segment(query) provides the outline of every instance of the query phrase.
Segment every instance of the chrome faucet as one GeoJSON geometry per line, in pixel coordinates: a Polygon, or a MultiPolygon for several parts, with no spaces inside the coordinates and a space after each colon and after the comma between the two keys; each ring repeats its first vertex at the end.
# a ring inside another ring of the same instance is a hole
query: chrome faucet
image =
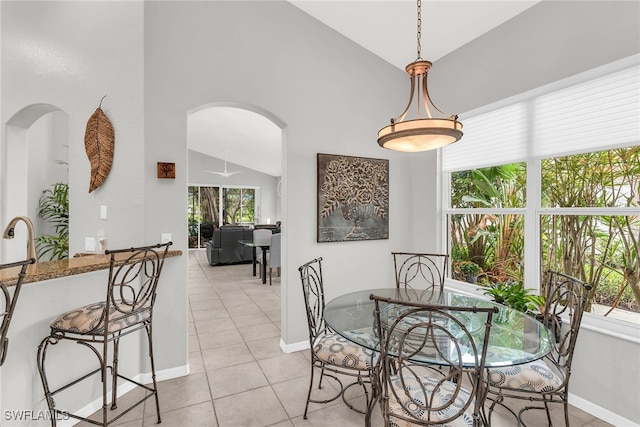
{"type": "Polygon", "coordinates": [[[35,244],[35,240],[34,227],[32,221],[28,217],[24,216],[17,216],[11,220],[5,229],[3,234],[3,238],[8,239],[13,239],[15,235],[15,227],[18,221],[23,221],[26,225],[28,230],[28,234],[27,257],[35,259],[37,262],[37,257],[35,244]]]}

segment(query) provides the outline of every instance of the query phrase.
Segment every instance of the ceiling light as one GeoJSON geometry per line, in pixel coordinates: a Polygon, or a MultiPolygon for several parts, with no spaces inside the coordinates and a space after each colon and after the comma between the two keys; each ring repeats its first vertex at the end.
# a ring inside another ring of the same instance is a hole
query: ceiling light
{"type": "Polygon", "coordinates": [[[426,151],[442,147],[458,141],[462,136],[462,123],[458,121],[457,115],[443,118],[432,117],[432,108],[442,114],[445,114],[436,107],[429,95],[427,84],[427,74],[433,63],[421,59],[421,0],[417,0],[417,59],[405,68],[410,77],[411,89],[408,105],[398,118],[392,118],[390,125],[383,128],[378,132],[378,143],[381,147],[397,151],[410,152],[426,151]],[[405,119],[410,109],[415,95],[417,99],[416,119],[405,119]],[[421,114],[421,103],[424,110],[421,114]]]}

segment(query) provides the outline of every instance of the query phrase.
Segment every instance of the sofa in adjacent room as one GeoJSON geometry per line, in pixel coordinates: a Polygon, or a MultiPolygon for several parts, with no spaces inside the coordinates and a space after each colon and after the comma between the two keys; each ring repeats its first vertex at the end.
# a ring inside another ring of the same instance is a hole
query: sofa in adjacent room
{"type": "Polygon", "coordinates": [[[207,242],[206,249],[208,261],[210,265],[226,264],[243,263],[252,261],[252,248],[241,244],[240,240],[253,241],[253,230],[242,226],[235,226],[225,225],[213,231],[212,239],[207,242]]]}

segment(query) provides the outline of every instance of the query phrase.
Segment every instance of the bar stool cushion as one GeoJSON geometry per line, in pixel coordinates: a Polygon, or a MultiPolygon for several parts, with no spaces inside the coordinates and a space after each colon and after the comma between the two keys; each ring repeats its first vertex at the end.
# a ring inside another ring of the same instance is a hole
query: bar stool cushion
{"type": "Polygon", "coordinates": [[[371,369],[373,351],[353,343],[336,333],[319,334],[314,345],[314,351],[318,358],[323,362],[337,366],[341,366],[361,370],[367,370],[371,369]]]}
{"type": "MultiPolygon", "coordinates": [[[[103,334],[104,330],[103,314],[104,310],[106,306],[106,302],[102,301],[74,309],[66,312],[56,317],[50,324],[51,329],[60,332],[67,332],[81,334],[96,335],[103,334]]],[[[108,333],[113,333],[134,325],[138,324],[150,318],[150,311],[148,307],[142,309],[138,306],[135,312],[132,312],[132,306],[128,304],[123,304],[121,300],[116,301],[117,307],[112,304],[109,308],[110,313],[109,318],[108,333]]]]}
{"type": "MultiPolygon", "coordinates": [[[[439,378],[422,377],[418,378],[408,375],[404,375],[404,383],[399,375],[391,375],[389,384],[394,388],[389,393],[389,413],[420,419],[428,420],[429,413],[422,408],[428,406],[434,407],[441,405],[446,408],[439,411],[431,410],[430,415],[432,423],[444,420],[459,412],[467,402],[471,402],[465,412],[459,418],[438,425],[442,427],[473,427],[473,412],[475,399],[471,398],[470,393],[467,389],[461,387],[453,405],[448,403],[458,386],[450,381],[443,381],[439,378]],[[426,399],[423,390],[428,394],[426,399]],[[401,401],[397,400],[396,396],[400,397],[401,401]],[[435,392],[437,396],[431,396],[435,392]],[[434,402],[431,406],[429,402],[434,402]]],[[[416,426],[413,423],[391,417],[390,427],[403,427],[416,426]]]]}
{"type": "Polygon", "coordinates": [[[553,369],[543,358],[529,363],[502,368],[495,368],[489,369],[487,378],[489,385],[494,387],[537,392],[547,392],[555,390],[561,387],[565,378],[557,369],[553,369]]]}

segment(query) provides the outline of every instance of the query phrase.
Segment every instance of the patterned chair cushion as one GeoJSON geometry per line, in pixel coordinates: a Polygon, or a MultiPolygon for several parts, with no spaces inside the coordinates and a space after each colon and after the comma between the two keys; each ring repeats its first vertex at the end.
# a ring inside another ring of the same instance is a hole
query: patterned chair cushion
{"type": "Polygon", "coordinates": [[[559,371],[547,363],[544,358],[530,363],[502,368],[493,368],[489,369],[487,378],[490,386],[501,388],[506,388],[516,390],[536,392],[549,392],[558,389],[562,384],[565,376],[559,371]]]}
{"type": "MultiPolygon", "coordinates": [[[[389,391],[389,411],[391,415],[395,414],[403,416],[409,416],[427,421],[429,414],[420,406],[413,401],[419,402],[424,407],[429,400],[438,405],[446,405],[455,391],[456,385],[448,381],[443,382],[440,387],[435,388],[440,379],[424,377],[418,379],[411,376],[405,376],[404,388],[399,375],[391,375],[390,380],[390,385],[396,393],[389,391]],[[426,389],[427,398],[426,400],[422,388],[426,389]],[[436,396],[431,399],[435,389],[436,396]],[[401,400],[396,400],[396,394],[401,400]],[[407,396],[407,389],[411,397],[407,396]]],[[[475,400],[467,389],[461,388],[454,402],[449,406],[439,411],[433,411],[430,415],[432,422],[437,422],[448,418],[459,412],[467,402],[471,401],[468,407],[457,419],[437,425],[441,427],[473,427],[473,409],[475,400]]],[[[392,417],[388,427],[404,427],[415,426],[415,424],[392,417]]]]}
{"type": "Polygon", "coordinates": [[[373,351],[353,343],[336,333],[321,334],[316,338],[313,349],[317,357],[324,362],[336,366],[362,370],[368,370],[372,368],[372,357],[373,351]]]}
{"type": "MultiPolygon", "coordinates": [[[[51,329],[60,332],[68,332],[81,334],[98,335],[104,333],[104,324],[100,324],[101,319],[107,302],[103,301],[74,309],[60,315],[53,320],[50,325],[51,329]]],[[[146,320],[150,317],[150,309],[138,310],[132,314],[131,310],[131,306],[124,304],[120,301],[116,301],[120,312],[112,304],[110,307],[108,330],[109,333],[113,333],[142,322],[146,320]]]]}

